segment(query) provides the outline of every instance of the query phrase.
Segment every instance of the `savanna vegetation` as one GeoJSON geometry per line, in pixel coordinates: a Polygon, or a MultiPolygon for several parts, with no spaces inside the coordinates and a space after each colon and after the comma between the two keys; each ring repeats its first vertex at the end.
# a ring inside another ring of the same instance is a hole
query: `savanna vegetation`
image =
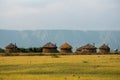
{"type": "Polygon", "coordinates": [[[51,56],[1,56],[0,59],[0,80],[120,80],[120,55],[69,55],[65,56],[61,55],[53,55],[51,56]]]}

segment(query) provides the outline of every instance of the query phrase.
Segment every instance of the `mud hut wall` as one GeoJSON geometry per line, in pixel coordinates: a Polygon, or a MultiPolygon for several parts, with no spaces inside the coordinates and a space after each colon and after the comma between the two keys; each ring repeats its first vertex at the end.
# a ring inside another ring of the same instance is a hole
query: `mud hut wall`
{"type": "Polygon", "coordinates": [[[99,49],[99,53],[109,53],[110,51],[110,49],[99,49]]]}
{"type": "Polygon", "coordinates": [[[62,49],[61,48],[60,53],[72,53],[72,50],[70,49],[62,49]]]}
{"type": "Polygon", "coordinates": [[[56,53],[58,51],[54,48],[43,48],[42,52],[45,53],[56,53]]]}
{"type": "Polygon", "coordinates": [[[18,49],[16,48],[6,48],[5,52],[8,53],[13,53],[18,52],[18,49]]]}
{"type": "Polygon", "coordinates": [[[11,49],[6,49],[5,52],[7,53],[11,53],[11,49]]]}
{"type": "Polygon", "coordinates": [[[96,53],[97,52],[96,49],[91,49],[83,48],[81,51],[81,52],[86,53],[96,53]]]}

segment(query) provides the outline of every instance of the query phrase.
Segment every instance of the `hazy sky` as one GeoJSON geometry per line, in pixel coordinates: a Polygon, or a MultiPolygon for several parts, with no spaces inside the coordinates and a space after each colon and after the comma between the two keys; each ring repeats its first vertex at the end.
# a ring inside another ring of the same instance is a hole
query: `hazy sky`
{"type": "Polygon", "coordinates": [[[7,29],[22,30],[27,29],[31,30],[42,29],[70,29],[89,30],[120,30],[120,0],[0,0],[0,29],[7,29]]]}

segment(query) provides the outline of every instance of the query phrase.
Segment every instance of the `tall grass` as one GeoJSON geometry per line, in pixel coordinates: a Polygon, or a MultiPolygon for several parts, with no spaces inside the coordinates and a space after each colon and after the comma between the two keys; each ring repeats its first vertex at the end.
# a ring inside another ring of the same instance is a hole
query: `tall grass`
{"type": "Polygon", "coordinates": [[[120,67],[119,69],[120,63],[120,55],[70,55],[68,56],[60,56],[60,58],[53,58],[50,56],[14,56],[0,57],[0,80],[27,80],[25,79],[32,80],[69,80],[120,80],[120,67]]]}

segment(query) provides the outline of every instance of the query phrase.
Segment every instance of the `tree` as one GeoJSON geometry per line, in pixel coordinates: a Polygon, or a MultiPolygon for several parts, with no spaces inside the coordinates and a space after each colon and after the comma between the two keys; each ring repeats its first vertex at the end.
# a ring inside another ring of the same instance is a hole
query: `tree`
{"type": "Polygon", "coordinates": [[[4,53],[6,51],[4,49],[0,48],[0,53],[4,53]]]}

